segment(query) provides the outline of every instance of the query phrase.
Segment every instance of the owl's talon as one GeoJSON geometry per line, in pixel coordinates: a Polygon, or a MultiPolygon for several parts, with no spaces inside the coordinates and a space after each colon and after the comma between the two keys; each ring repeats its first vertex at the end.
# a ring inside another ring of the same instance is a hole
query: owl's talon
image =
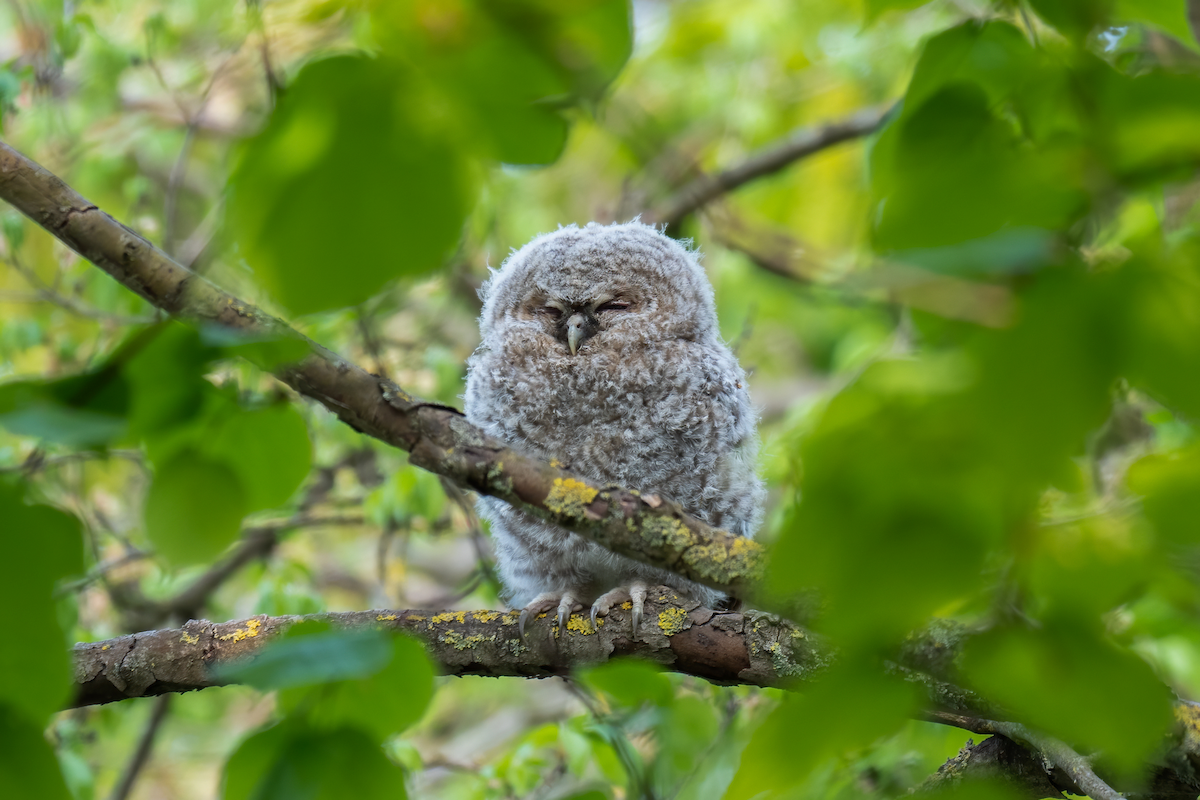
{"type": "Polygon", "coordinates": [[[630,585],[629,591],[632,608],[632,628],[633,640],[637,642],[644,608],[644,603],[647,593],[647,587],[645,583],[640,582],[636,582],[630,585]]]}
{"type": "Polygon", "coordinates": [[[577,602],[574,596],[571,592],[564,592],[558,605],[557,614],[557,619],[558,623],[557,634],[560,637],[565,636],[566,626],[570,615],[573,611],[582,609],[582,605],[577,602]]]}
{"type": "Polygon", "coordinates": [[[523,608],[520,612],[518,620],[518,629],[520,641],[524,644],[527,642],[526,638],[525,629],[526,623],[530,613],[528,608],[523,608]]]}
{"type": "Polygon", "coordinates": [[[594,603],[591,608],[590,616],[592,629],[593,633],[598,632],[598,606],[594,603]]]}
{"type": "Polygon", "coordinates": [[[591,615],[593,630],[598,630],[597,623],[597,617],[606,616],[613,607],[627,601],[631,602],[632,614],[632,630],[633,638],[636,642],[644,607],[644,603],[647,592],[647,585],[641,581],[633,581],[629,586],[614,588],[597,599],[592,606],[591,615]]]}
{"type": "Polygon", "coordinates": [[[518,632],[522,644],[527,644],[525,629],[531,615],[535,617],[556,607],[567,596],[562,593],[550,592],[544,592],[536,597],[521,610],[518,619],[518,632]]]}

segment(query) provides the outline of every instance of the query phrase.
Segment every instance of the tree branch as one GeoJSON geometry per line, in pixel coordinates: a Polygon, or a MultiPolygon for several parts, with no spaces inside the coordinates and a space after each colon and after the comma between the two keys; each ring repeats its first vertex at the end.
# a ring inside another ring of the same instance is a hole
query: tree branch
{"type": "Polygon", "coordinates": [[[158,308],[197,324],[214,324],[252,336],[289,339],[305,343],[311,353],[300,362],[286,365],[262,365],[299,393],[317,400],[354,429],[409,452],[412,463],[480,493],[495,496],[628,557],[671,570],[691,580],[742,597],[763,573],[763,550],[760,544],[712,527],[686,514],[677,504],[635,490],[598,485],[577,474],[531,458],[484,434],[454,409],[412,397],[390,381],[380,379],[299,334],[290,327],[179,265],[142,237],[81,197],[60,179],[0,141],[0,196],[84,257],[158,308]]]}
{"type": "Polygon", "coordinates": [[[525,643],[519,638],[516,612],[478,611],[369,611],[320,614],[311,616],[259,617],[224,623],[192,620],[181,628],[138,633],[105,641],[77,644],[73,651],[76,692],[73,707],[219,686],[216,669],[249,659],[289,626],[304,619],[320,619],[346,629],[370,628],[406,632],[421,638],[442,674],[540,678],[570,674],[571,668],[630,654],[662,664],[668,669],[722,683],[777,686],[812,675],[827,663],[823,647],[811,634],[767,614],[715,612],[683,599],[665,586],[650,591],[638,640],[632,640],[630,611],[615,607],[594,632],[586,615],[571,615],[565,632],[554,639],[557,625],[553,615],[542,615],[528,624],[525,643]]]}
{"type": "Polygon", "coordinates": [[[660,205],[643,216],[645,221],[673,226],[686,216],[720,196],[758,178],[780,170],[792,163],[834,145],[872,133],[882,125],[891,108],[876,107],[861,110],[841,120],[796,130],[781,140],[753,153],[738,165],[712,175],[703,175],[688,183],[660,205]]]}

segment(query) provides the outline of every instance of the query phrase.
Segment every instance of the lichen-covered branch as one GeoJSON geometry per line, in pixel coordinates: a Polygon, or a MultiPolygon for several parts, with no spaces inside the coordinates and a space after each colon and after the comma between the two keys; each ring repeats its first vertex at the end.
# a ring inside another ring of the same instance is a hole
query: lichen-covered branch
{"type": "Polygon", "coordinates": [[[283,322],[229,294],[175,262],[155,246],[77,194],[60,179],[0,141],[0,199],[6,200],[84,257],[158,308],[195,323],[215,324],[256,337],[287,338],[304,344],[310,352],[302,361],[284,366],[263,365],[296,391],[318,401],[356,430],[410,452],[412,463],[481,493],[495,496],[586,537],[615,552],[675,572],[694,581],[742,597],[763,573],[762,546],[695,520],[670,501],[628,489],[595,485],[578,475],[524,455],[485,435],[454,409],[415,398],[302,336],[283,322]]]}
{"type": "Polygon", "coordinates": [[[76,706],[195,690],[220,684],[214,674],[220,667],[250,659],[288,626],[305,619],[321,619],[345,628],[371,628],[406,632],[425,640],[430,656],[443,674],[540,678],[569,674],[572,668],[630,654],[662,664],[665,668],[721,683],[778,686],[813,675],[824,666],[827,653],[809,633],[775,617],[751,613],[717,612],[682,599],[666,586],[651,590],[638,638],[632,638],[629,609],[616,608],[593,630],[587,615],[571,615],[564,632],[558,632],[554,615],[543,615],[528,624],[524,643],[518,633],[517,612],[479,611],[367,611],[279,617],[259,617],[224,623],[192,620],[181,628],[138,633],[105,641],[79,644],[74,648],[76,706]]]}
{"type": "Polygon", "coordinates": [[[719,173],[699,177],[684,186],[659,206],[643,215],[644,221],[672,225],[716,198],[760,177],[773,173],[800,159],[842,142],[861,137],[878,129],[889,112],[889,108],[869,108],[857,112],[844,119],[816,126],[798,129],[781,140],[753,153],[740,163],[719,173]]]}

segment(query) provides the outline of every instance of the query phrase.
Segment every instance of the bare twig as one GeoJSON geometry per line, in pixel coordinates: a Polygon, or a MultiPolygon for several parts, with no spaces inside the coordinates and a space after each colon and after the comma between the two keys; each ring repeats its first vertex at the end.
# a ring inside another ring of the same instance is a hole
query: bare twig
{"type": "Polygon", "coordinates": [[[11,298],[18,301],[37,300],[49,302],[83,318],[120,325],[129,325],[146,324],[154,320],[154,316],[128,316],[106,312],[93,308],[57,291],[38,276],[34,270],[23,263],[16,254],[10,252],[6,260],[11,268],[19,274],[29,283],[34,291],[28,296],[11,298]]]}
{"type": "Polygon", "coordinates": [[[165,693],[156,699],[150,716],[133,756],[128,764],[120,781],[110,796],[111,800],[126,800],[130,793],[142,769],[148,761],[156,738],[162,723],[165,719],[170,706],[173,695],[165,693]]]}
{"type": "Polygon", "coordinates": [[[876,107],[861,110],[841,120],[796,130],[780,141],[753,153],[738,165],[712,175],[703,175],[691,181],[660,205],[644,215],[645,221],[673,225],[714,199],[758,178],[780,170],[794,162],[840,143],[870,134],[881,126],[891,107],[876,107]]]}

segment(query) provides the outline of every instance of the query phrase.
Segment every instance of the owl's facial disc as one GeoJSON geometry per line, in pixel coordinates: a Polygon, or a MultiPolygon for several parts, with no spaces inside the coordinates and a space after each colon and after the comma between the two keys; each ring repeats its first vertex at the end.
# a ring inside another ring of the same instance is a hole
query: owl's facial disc
{"type": "Polygon", "coordinates": [[[631,306],[631,302],[623,299],[615,299],[610,295],[602,295],[587,302],[579,303],[564,302],[557,300],[546,300],[541,312],[554,320],[554,335],[558,340],[566,345],[572,356],[576,355],[583,343],[599,332],[601,328],[599,313],[627,311],[631,306]]]}

